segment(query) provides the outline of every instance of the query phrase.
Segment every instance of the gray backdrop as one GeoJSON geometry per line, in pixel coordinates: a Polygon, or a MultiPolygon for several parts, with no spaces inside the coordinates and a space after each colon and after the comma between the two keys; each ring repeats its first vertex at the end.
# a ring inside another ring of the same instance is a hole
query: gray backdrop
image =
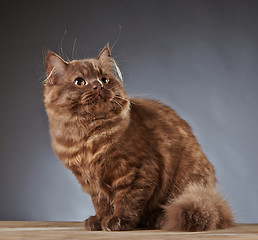
{"type": "Polygon", "coordinates": [[[258,26],[258,1],[234,0],[215,1],[203,0],[153,1],[149,0],[133,1],[51,1],[44,1],[2,1],[0,19],[0,55],[1,66],[0,75],[1,130],[0,189],[0,220],[74,220],[81,221],[94,212],[89,196],[81,191],[80,187],[72,173],[63,166],[54,155],[50,145],[47,119],[42,102],[42,82],[44,78],[43,57],[47,48],[59,52],[61,44],[65,55],[78,58],[96,56],[101,48],[109,41],[111,45],[119,38],[112,52],[124,74],[125,87],[130,95],[157,99],[171,106],[185,119],[190,123],[204,151],[216,169],[220,189],[230,200],[237,222],[258,222],[258,195],[257,180],[258,130],[257,126],[258,118],[257,108],[258,98],[258,26]]]}

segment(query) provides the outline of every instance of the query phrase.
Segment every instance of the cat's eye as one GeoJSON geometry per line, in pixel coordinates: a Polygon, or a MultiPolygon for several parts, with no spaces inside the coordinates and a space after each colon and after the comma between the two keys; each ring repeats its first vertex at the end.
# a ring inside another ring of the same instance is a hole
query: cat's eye
{"type": "Polygon", "coordinates": [[[110,79],[107,77],[102,77],[102,79],[101,79],[104,84],[109,84],[110,83],[110,79]]]}
{"type": "Polygon", "coordinates": [[[86,84],[85,80],[79,77],[74,80],[74,84],[79,87],[82,87],[86,85],[86,84]]]}

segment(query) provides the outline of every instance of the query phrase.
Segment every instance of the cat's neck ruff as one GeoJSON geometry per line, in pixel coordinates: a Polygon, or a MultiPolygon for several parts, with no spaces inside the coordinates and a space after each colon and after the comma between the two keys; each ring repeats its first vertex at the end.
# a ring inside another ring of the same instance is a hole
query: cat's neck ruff
{"type": "Polygon", "coordinates": [[[62,138],[66,140],[75,142],[82,141],[92,142],[98,135],[109,136],[112,132],[117,131],[121,134],[126,129],[130,122],[130,103],[128,102],[119,113],[115,113],[103,115],[95,116],[89,114],[86,116],[73,116],[67,113],[59,113],[54,111],[48,110],[49,121],[51,126],[51,136],[56,139],[60,139],[62,138]],[[111,126],[114,125],[112,128],[105,128],[105,126],[111,126]]]}

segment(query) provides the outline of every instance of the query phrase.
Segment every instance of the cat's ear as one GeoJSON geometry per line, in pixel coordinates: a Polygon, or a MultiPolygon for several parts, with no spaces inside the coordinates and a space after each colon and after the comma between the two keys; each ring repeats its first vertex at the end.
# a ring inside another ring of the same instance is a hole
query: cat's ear
{"type": "Polygon", "coordinates": [[[111,73],[112,71],[114,75],[122,81],[123,81],[122,74],[114,59],[111,56],[111,52],[108,42],[107,44],[102,50],[99,55],[98,54],[97,60],[101,62],[102,66],[107,67],[105,68],[110,69],[111,73]]]}
{"type": "Polygon", "coordinates": [[[61,78],[61,77],[65,72],[67,68],[68,64],[67,62],[63,60],[60,56],[54,53],[55,52],[48,51],[47,56],[46,54],[45,67],[47,76],[47,80],[48,80],[50,84],[52,84],[56,83],[57,80],[61,78]]]}
{"type": "Polygon", "coordinates": [[[108,42],[107,44],[102,50],[99,54],[97,58],[97,60],[101,61],[102,62],[107,62],[105,61],[110,60],[111,56],[111,52],[108,42]]]}

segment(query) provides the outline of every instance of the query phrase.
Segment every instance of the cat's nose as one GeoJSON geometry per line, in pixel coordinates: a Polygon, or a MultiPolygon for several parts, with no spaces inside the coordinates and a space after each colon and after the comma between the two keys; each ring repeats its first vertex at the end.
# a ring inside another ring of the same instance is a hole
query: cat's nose
{"type": "Polygon", "coordinates": [[[103,84],[99,81],[95,80],[97,81],[94,81],[92,85],[93,85],[93,89],[99,91],[101,91],[103,88],[103,84]]]}

